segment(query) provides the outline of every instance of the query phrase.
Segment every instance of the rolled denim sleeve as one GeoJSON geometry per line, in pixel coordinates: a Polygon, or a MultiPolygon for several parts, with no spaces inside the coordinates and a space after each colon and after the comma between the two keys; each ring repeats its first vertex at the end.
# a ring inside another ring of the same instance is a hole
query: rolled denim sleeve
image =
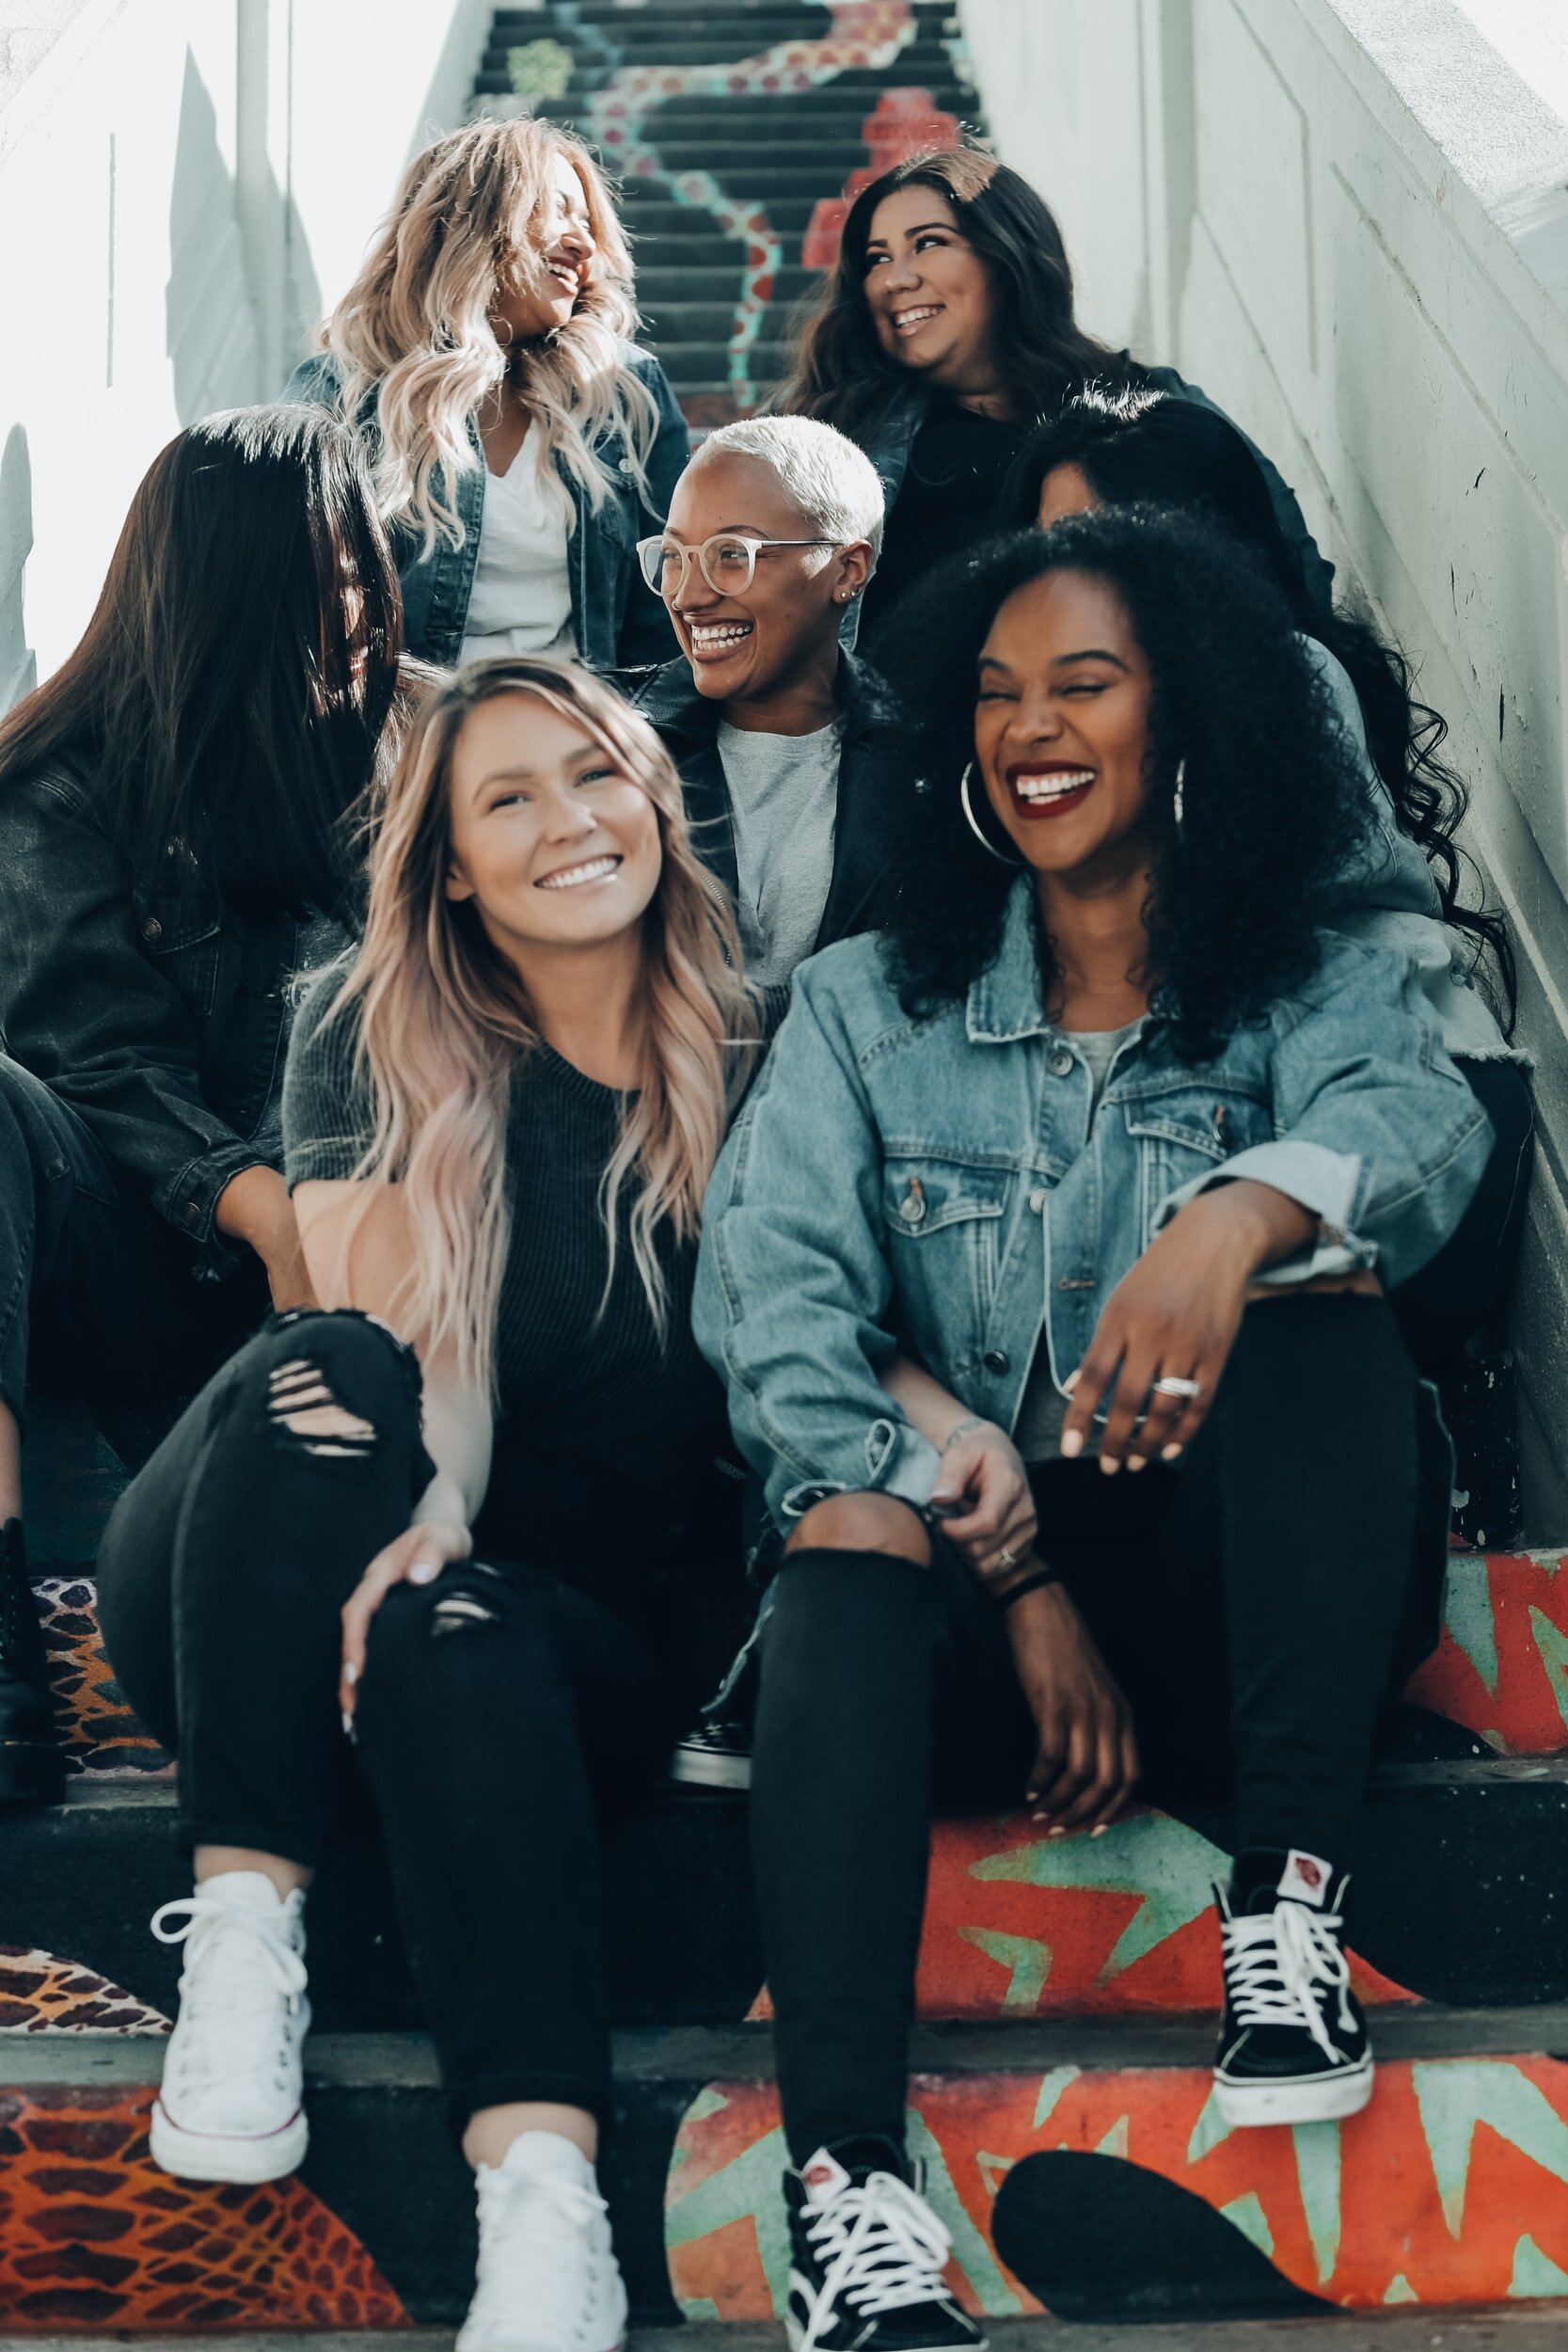
{"type": "Polygon", "coordinates": [[[136,945],[135,910],[123,871],[83,793],[67,780],[44,774],[10,784],[0,795],[0,866],[7,874],[8,919],[0,928],[0,1027],[8,1052],[73,1110],[152,1209],[223,1270],[234,1262],[213,1230],[216,1199],[231,1177],[268,1155],[238,1136],[206,1103],[198,1080],[198,1041],[185,1003],[136,945]]]}
{"type": "Polygon", "coordinates": [[[1319,1216],[1320,1233],[1312,1249],[1266,1270],[1259,1279],[1279,1285],[1375,1266],[1390,1289],[1418,1271],[1450,1237],[1480,1182],[1493,1140],[1490,1123],[1473,1091],[1443,1050],[1438,1025],[1408,958],[1355,943],[1336,940],[1313,981],[1293,1002],[1273,1055],[1275,1140],[1244,1150],[1165,1198],[1155,1216],[1158,1230],[1188,1200],[1217,1184],[1248,1179],[1271,1185],[1319,1216]]]}
{"type": "Polygon", "coordinates": [[[894,1287],[879,1232],[881,1146],[837,1006],[820,967],[838,951],[797,972],[794,1000],[745,1111],[721,1155],[708,1190],[692,1312],[697,1342],[727,1384],[735,1439],[765,1483],[771,1516],[783,1526],[827,1493],[874,1488],[924,1507],[935,1480],[938,1455],[879,1386],[875,1368],[895,1351],[886,1322],[894,1287]]]}

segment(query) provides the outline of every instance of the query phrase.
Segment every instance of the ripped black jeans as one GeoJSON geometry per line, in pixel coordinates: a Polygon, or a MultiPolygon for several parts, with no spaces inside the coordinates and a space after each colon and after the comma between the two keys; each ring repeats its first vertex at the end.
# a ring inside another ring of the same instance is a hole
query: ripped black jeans
{"type": "Polygon", "coordinates": [[[404,1529],[433,1471],[421,1440],[418,1362],[383,1327],[359,1314],[313,1311],[277,1317],[209,1382],[134,1482],[113,1513],[99,1559],[102,1624],[115,1670],[143,1723],[178,1756],[181,1825],[185,1842],[245,1847],[315,1866],[351,1772],[367,1782],[390,1859],[403,1928],[457,2129],[478,2109],[512,2101],[556,2101],[607,2113],[610,2076],[597,1815],[660,1770],[693,1694],[641,1634],[605,1605],[534,1567],[458,1565],[427,1587],[397,1586],[372,1620],[353,1745],[343,1737],[338,1702],[341,1606],[372,1556],[404,1529]],[[285,1422],[318,1394],[310,1376],[370,1435],[302,1436],[285,1422]]]}

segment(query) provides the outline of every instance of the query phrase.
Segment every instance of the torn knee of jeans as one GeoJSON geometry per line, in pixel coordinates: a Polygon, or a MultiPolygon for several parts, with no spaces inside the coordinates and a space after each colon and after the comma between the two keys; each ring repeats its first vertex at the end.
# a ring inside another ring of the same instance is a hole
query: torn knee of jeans
{"type": "Polygon", "coordinates": [[[373,1424],[341,1406],[320,1370],[306,1358],[298,1358],[274,1368],[268,1383],[268,1416],[273,1427],[287,1438],[296,1442],[300,1450],[319,1458],[367,1459],[374,1451],[377,1434],[373,1424]]]}
{"type": "Polygon", "coordinates": [[[431,1633],[433,1638],[497,1623],[497,1611],[483,1598],[467,1591],[459,1590],[442,1596],[436,1602],[431,1613],[431,1633]]]}

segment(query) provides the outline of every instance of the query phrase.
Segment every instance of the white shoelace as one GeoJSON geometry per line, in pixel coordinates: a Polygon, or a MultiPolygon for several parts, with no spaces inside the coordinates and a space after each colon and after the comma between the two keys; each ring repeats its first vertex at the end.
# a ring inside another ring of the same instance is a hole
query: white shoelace
{"type": "Polygon", "coordinates": [[[482,2169],[476,2177],[481,2236],[478,2291],[467,2325],[481,2331],[500,2324],[512,2337],[524,2312],[543,2348],[553,2333],[562,2351],[582,2339],[588,2266],[594,2253],[588,2237],[593,2221],[609,2210],[603,2198],[578,2181],[535,2174],[512,2174],[499,2167],[482,2169]]]}
{"type": "Polygon", "coordinates": [[[1348,2007],[1349,1965],[1337,1937],[1343,1921],[1337,1914],[1320,1914],[1293,1900],[1283,1900],[1269,1914],[1243,1915],[1222,1923],[1227,1976],[1234,2016],[1240,2026],[1305,2026],[1327,2057],[1341,2058],[1323,2021],[1317,1987],[1338,1989],[1339,2024],[1348,2030],[1354,2022],[1348,2007]]]}
{"type": "Polygon", "coordinates": [[[800,2352],[816,2352],[822,2330],[833,2320],[835,2300],[869,2317],[935,2300],[944,2291],[942,2274],[952,2244],[947,2230],[921,2197],[890,2172],[873,2171],[864,2182],[845,2187],[828,2203],[809,2214],[807,2235],[827,2263],[816,2315],[801,2341],[800,2352]]]}
{"type": "Polygon", "coordinates": [[[151,1917],[151,1931],[162,1944],[188,1946],[180,1983],[182,2026],[218,2029],[216,2034],[179,2034],[175,2046],[182,2074],[201,2079],[213,2070],[267,2072],[281,2090],[293,2060],[291,2037],[282,2028],[294,2017],[309,1979],[306,1965],[287,1935],[280,1911],[277,1923],[198,1890],[193,1896],[167,1902],[151,1917]],[[288,2006],[280,2015],[277,1995],[281,1993],[288,2006]],[[163,1923],[171,1919],[182,1921],[168,1931],[163,1923]]]}

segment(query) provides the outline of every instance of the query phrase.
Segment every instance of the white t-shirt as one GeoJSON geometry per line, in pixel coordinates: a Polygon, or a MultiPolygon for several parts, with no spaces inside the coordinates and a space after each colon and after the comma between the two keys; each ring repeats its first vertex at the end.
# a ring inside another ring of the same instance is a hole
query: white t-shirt
{"type": "Polygon", "coordinates": [[[837,721],[808,735],[791,736],[741,730],[721,722],[717,743],[730,798],[737,869],[737,912],[748,978],[769,985],[786,981],[802,960],[813,952],[832,882],[836,823],[841,730],[837,721]]]}
{"type": "Polygon", "coordinates": [[[483,516],[460,660],[464,663],[499,655],[547,651],[574,654],[566,514],[560,501],[547,496],[539,476],[537,437],[532,424],[506,474],[485,473],[483,516]]]}

